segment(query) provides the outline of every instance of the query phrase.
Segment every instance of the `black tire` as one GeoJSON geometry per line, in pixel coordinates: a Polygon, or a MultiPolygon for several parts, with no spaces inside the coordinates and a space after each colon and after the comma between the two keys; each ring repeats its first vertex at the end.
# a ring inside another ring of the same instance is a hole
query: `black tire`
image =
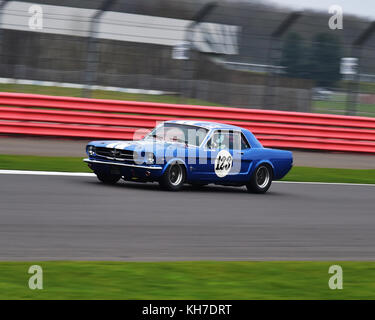
{"type": "Polygon", "coordinates": [[[159,183],[162,189],[169,191],[178,191],[182,189],[184,183],[186,178],[186,174],[184,166],[181,165],[177,163],[175,163],[168,166],[163,175],[159,180],[159,183]]]}
{"type": "Polygon", "coordinates": [[[109,185],[113,185],[117,183],[121,178],[121,175],[107,174],[102,173],[98,172],[96,172],[96,173],[98,180],[105,184],[109,185]]]}
{"type": "Polygon", "coordinates": [[[257,168],[252,176],[250,181],[246,186],[248,191],[252,193],[263,194],[267,192],[272,184],[273,174],[272,168],[268,165],[266,164],[262,164],[257,167],[257,168]]]}

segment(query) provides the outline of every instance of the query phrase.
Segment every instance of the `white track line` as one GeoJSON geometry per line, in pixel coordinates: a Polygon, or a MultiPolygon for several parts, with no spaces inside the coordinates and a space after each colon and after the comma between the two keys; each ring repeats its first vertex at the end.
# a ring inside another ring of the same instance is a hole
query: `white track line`
{"type": "MultiPolygon", "coordinates": [[[[37,171],[14,170],[13,170],[0,170],[0,174],[7,175],[31,175],[60,176],[83,177],[94,177],[97,176],[93,173],[66,172],[59,172],[37,171]]],[[[303,182],[281,181],[276,181],[274,183],[290,184],[294,184],[317,185],[327,185],[350,186],[360,186],[375,187],[375,184],[366,184],[344,183],[333,183],[311,182],[303,182]]]]}
{"type": "Polygon", "coordinates": [[[95,177],[95,173],[88,173],[68,172],[56,172],[38,171],[34,171],[14,170],[0,170],[0,174],[9,175],[36,175],[57,176],[64,176],[91,177],[95,177]]]}
{"type": "Polygon", "coordinates": [[[375,184],[365,184],[347,183],[333,183],[315,182],[302,182],[284,181],[275,181],[272,183],[289,184],[296,184],[315,185],[328,185],[347,186],[370,186],[375,187],[375,184]]]}

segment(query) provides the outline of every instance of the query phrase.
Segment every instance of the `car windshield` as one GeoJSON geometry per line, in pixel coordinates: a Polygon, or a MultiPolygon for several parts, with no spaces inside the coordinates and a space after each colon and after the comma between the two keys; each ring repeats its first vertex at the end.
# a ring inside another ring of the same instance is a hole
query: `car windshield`
{"type": "Polygon", "coordinates": [[[166,123],[157,127],[149,134],[144,138],[147,140],[158,140],[168,142],[176,142],[183,143],[187,145],[200,146],[209,131],[205,128],[188,125],[173,123],[166,123]]]}

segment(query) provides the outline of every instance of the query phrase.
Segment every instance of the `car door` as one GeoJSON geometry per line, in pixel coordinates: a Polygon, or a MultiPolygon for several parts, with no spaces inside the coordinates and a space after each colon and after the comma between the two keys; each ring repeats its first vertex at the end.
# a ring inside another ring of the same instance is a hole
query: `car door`
{"type": "Polygon", "coordinates": [[[229,150],[228,150],[232,157],[232,167],[229,173],[225,177],[222,181],[237,183],[249,180],[248,179],[248,175],[251,165],[253,161],[253,156],[250,144],[249,143],[244,135],[241,131],[230,131],[229,134],[229,150]]]}
{"type": "Polygon", "coordinates": [[[246,166],[242,167],[242,155],[240,138],[242,133],[231,130],[214,130],[203,149],[205,157],[200,156],[196,174],[200,177],[201,180],[206,180],[210,182],[225,182],[238,181],[242,171],[246,170],[246,166]]]}
{"type": "Polygon", "coordinates": [[[251,146],[244,134],[241,132],[237,133],[241,136],[236,137],[238,138],[236,139],[240,139],[241,143],[240,147],[238,150],[241,161],[240,179],[243,180],[244,178],[244,180],[248,179],[248,174],[250,170],[252,164],[254,160],[254,156],[252,151],[251,146]]]}

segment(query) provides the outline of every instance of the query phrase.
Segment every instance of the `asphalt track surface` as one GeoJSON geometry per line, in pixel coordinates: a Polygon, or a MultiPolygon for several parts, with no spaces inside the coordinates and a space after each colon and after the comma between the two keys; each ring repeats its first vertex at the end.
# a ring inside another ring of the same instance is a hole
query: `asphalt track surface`
{"type": "Polygon", "coordinates": [[[139,261],[188,260],[375,260],[375,235],[374,186],[275,183],[267,195],[248,194],[244,188],[230,188],[209,186],[197,191],[187,186],[181,193],[161,192],[157,184],[120,183],[116,186],[106,186],[97,182],[96,177],[82,176],[40,176],[0,174],[0,260],[116,260],[139,261]]]}
{"type": "MultiPolygon", "coordinates": [[[[88,140],[75,140],[51,138],[31,137],[8,137],[0,134],[0,154],[21,155],[52,156],[59,156],[86,157],[84,150],[88,140]]],[[[301,166],[327,168],[367,169],[375,169],[374,154],[359,154],[351,153],[329,152],[320,152],[291,150],[293,153],[295,166],[301,166]]]]}

